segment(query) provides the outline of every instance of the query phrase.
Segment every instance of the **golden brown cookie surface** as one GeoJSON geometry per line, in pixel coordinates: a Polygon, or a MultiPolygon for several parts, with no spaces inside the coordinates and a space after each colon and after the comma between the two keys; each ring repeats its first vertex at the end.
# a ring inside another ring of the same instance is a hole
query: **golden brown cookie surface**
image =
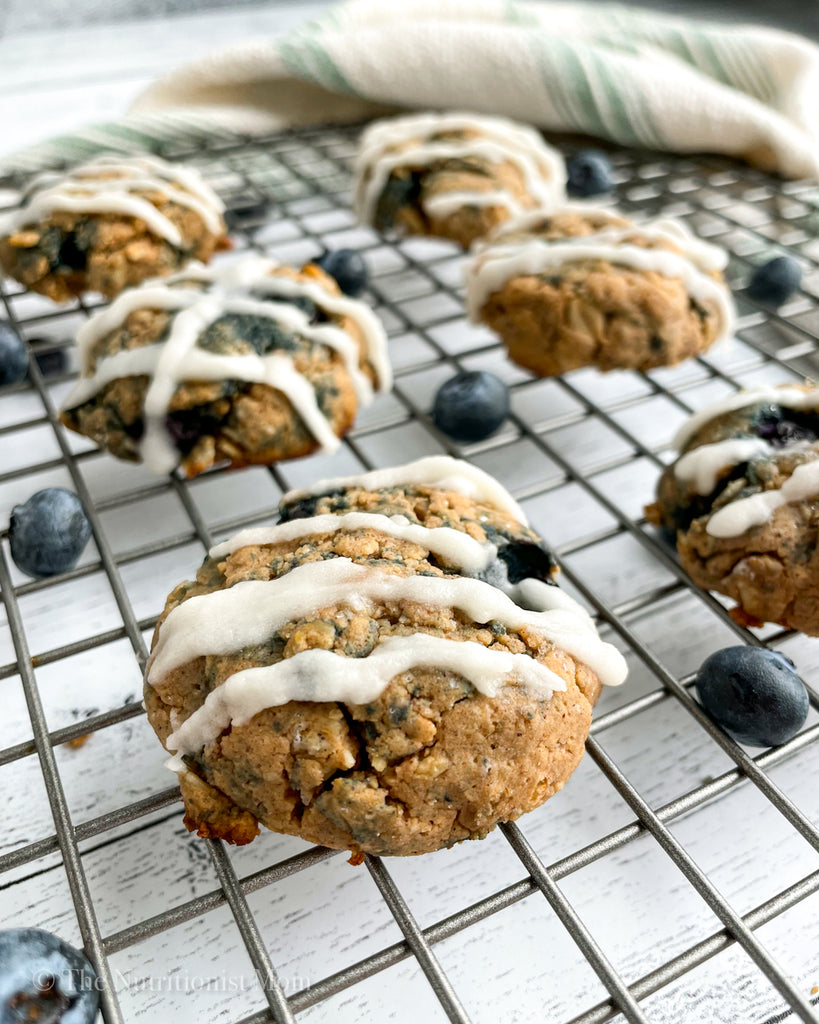
{"type": "Polygon", "coordinates": [[[550,582],[555,567],[536,534],[481,495],[452,489],[460,464],[444,458],[447,488],[416,481],[383,485],[352,481],[323,495],[297,495],[282,505],[283,522],[263,535],[251,532],[213,552],[194,581],[182,584],[171,595],[156,632],[145,696],[150,721],[165,745],[179,755],[183,782],[188,827],[240,843],[252,838],[245,811],[267,827],[331,847],[381,854],[419,854],[487,834],[499,821],[515,819],[560,789],[578,763],[602,681],[597,671],[559,645],[547,613],[527,610],[514,599],[562,608],[591,647],[584,648],[610,682],[619,682],[625,669],[618,654],[598,640],[589,619],[550,582]],[[206,652],[187,627],[218,602],[220,616],[237,614],[247,596],[256,610],[269,594],[274,611],[259,633],[237,619],[242,648],[206,652]],[[382,672],[377,688],[362,689],[375,671],[382,672]],[[300,693],[326,698],[279,700],[300,693]],[[309,578],[309,597],[299,586],[300,578],[309,578]],[[327,579],[351,580],[336,590],[327,579]]]}
{"type": "Polygon", "coordinates": [[[157,472],[167,472],[179,465],[189,477],[221,461],[236,466],[270,463],[333,448],[352,425],[358,408],[370,401],[374,386],[388,387],[390,378],[383,329],[365,304],[342,296],[334,280],[313,264],[298,272],[251,255],[219,269],[193,266],[167,280],[125,293],[113,306],[92,318],[79,334],[83,371],[62,412],[63,423],[88,437],[120,458],[144,462],[157,472]]]}
{"type": "Polygon", "coordinates": [[[226,245],[223,204],[194,169],[174,166],[155,157],[137,157],[101,157],[64,174],[45,174],[31,184],[21,209],[5,216],[0,224],[0,264],[5,272],[31,289],[60,303],[90,290],[112,297],[146,279],[171,274],[192,259],[208,262],[216,249],[226,245]]]}
{"type": "Polygon", "coordinates": [[[696,240],[680,226],[665,222],[634,226],[611,212],[578,205],[541,220],[527,214],[500,228],[471,259],[467,270],[467,297],[471,319],[485,323],[501,336],[513,360],[540,376],[555,376],[588,364],[603,370],[626,368],[642,370],[676,363],[708,349],[716,341],[731,333],[734,306],[719,269],[726,254],[696,240]]]}
{"type": "Polygon", "coordinates": [[[565,170],[561,156],[545,144],[534,130],[504,119],[460,113],[414,115],[377,121],[364,132],[356,168],[355,199],[360,220],[381,230],[417,235],[429,235],[449,239],[466,248],[517,213],[537,206],[552,207],[562,200],[565,184],[565,170]]]}
{"type": "Polygon", "coordinates": [[[665,470],[658,484],[657,503],[649,511],[653,520],[674,534],[681,563],[697,585],[723,593],[737,601],[743,620],[751,624],[771,621],[814,635],[819,633],[819,421],[819,395],[814,388],[762,388],[732,396],[732,401],[704,410],[680,438],[681,455],[665,470]]]}

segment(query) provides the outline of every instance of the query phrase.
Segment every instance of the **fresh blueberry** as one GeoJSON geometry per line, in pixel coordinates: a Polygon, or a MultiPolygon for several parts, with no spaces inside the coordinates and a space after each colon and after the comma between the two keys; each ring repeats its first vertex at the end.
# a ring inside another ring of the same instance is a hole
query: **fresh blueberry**
{"type": "Polygon", "coordinates": [[[507,386],[494,374],[484,371],[463,371],[448,380],[439,388],[435,398],[433,410],[433,419],[437,427],[449,436],[459,441],[478,441],[488,437],[498,429],[509,414],[510,404],[507,386]]]}
{"type": "Polygon", "coordinates": [[[323,253],[315,262],[328,274],[335,279],[340,289],[345,293],[354,297],[360,295],[367,286],[369,278],[367,265],[362,255],[354,250],[343,248],[323,253]]]}
{"type": "Polygon", "coordinates": [[[25,378],[28,370],[28,355],[26,343],[8,321],[0,321],[0,385],[5,385],[17,383],[25,378]]]}
{"type": "Polygon", "coordinates": [[[580,150],[567,161],[567,191],[572,195],[586,197],[608,192],[613,188],[612,164],[606,154],[599,150],[594,149],[580,150]]]}
{"type": "Polygon", "coordinates": [[[50,576],[68,571],[75,566],[91,535],[91,528],[82,505],[76,494],[64,488],[47,488],[32,495],[25,504],[13,507],[10,520],[9,539],[11,553],[15,563],[22,571],[33,577],[50,576]]]}
{"type": "Polygon", "coordinates": [[[800,286],[802,274],[800,265],[792,256],[778,256],[756,268],[751,276],[747,289],[748,295],[756,301],[773,306],[781,306],[800,286]]]}
{"type": "Polygon", "coordinates": [[[39,1024],[91,1024],[97,1016],[99,1001],[98,979],[93,969],[83,954],[47,931],[31,928],[0,931],[0,1024],[28,1024],[35,1021],[39,1024]]]}
{"type": "Polygon", "coordinates": [[[744,646],[735,646],[718,651],[704,661],[697,675],[696,686],[703,705],[710,716],[738,742],[751,746],[778,746],[792,738],[803,726],[809,710],[809,698],[805,687],[794,669],[793,663],[782,654],[764,649],[744,646]]]}

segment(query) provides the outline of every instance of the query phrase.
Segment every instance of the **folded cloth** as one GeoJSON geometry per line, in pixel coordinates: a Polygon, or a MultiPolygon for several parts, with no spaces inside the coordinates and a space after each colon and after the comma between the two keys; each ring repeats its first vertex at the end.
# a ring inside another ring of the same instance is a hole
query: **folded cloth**
{"type": "Polygon", "coordinates": [[[257,134],[293,125],[351,120],[402,108],[455,108],[507,115],[552,131],[580,132],[621,143],[680,153],[702,151],[730,154],[790,177],[819,176],[819,46],[799,36],[761,26],[727,25],[596,3],[514,2],[507,0],[349,0],[289,35],[216,53],[163,76],[138,98],[128,118],[115,124],[100,125],[28,150],[5,162],[22,168],[85,155],[107,145],[116,148],[150,147],[181,132],[194,135],[257,134]]]}

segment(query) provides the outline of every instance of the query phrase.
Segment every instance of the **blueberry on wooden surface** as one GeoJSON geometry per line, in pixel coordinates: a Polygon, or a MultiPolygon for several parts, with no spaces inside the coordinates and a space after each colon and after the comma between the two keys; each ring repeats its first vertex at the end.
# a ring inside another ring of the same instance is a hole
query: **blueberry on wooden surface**
{"type": "Polygon", "coordinates": [[[612,164],[606,154],[601,151],[593,149],[579,151],[567,161],[567,190],[570,195],[587,197],[609,192],[613,186],[612,164]]]}
{"type": "Polygon", "coordinates": [[[335,279],[339,287],[345,294],[355,297],[360,295],[367,286],[369,277],[367,265],[362,255],[355,250],[343,248],[342,249],[327,251],[317,258],[316,263],[328,274],[335,279]]]}
{"type": "Polygon", "coordinates": [[[19,569],[33,577],[44,577],[67,572],[75,566],[91,535],[91,527],[79,498],[73,492],[63,488],[47,488],[35,493],[22,505],[15,506],[10,516],[9,541],[12,558],[19,569]]]}
{"type": "Polygon", "coordinates": [[[751,746],[767,747],[781,745],[793,737],[804,725],[809,709],[808,694],[791,661],[782,654],[762,648],[735,646],[717,651],[704,661],[697,675],[696,686],[702,704],[711,717],[738,742],[751,746]]]}
{"type": "Polygon", "coordinates": [[[510,406],[509,393],[506,384],[493,374],[486,371],[462,371],[446,381],[439,389],[436,395],[433,408],[433,419],[437,427],[455,440],[467,442],[479,441],[488,437],[498,429],[509,414],[510,406]]]}
{"type": "Polygon", "coordinates": [[[99,1003],[99,993],[97,977],[89,962],[82,953],[49,932],[32,927],[0,931],[0,1024],[90,1024],[96,1019],[99,1003]]]}
{"type": "Polygon", "coordinates": [[[26,343],[10,323],[0,320],[0,385],[7,385],[17,383],[25,378],[28,370],[28,352],[26,343]]]}
{"type": "Polygon", "coordinates": [[[747,293],[754,300],[772,306],[780,306],[796,292],[800,285],[802,274],[800,265],[793,257],[785,255],[773,259],[755,269],[748,284],[747,293]]]}

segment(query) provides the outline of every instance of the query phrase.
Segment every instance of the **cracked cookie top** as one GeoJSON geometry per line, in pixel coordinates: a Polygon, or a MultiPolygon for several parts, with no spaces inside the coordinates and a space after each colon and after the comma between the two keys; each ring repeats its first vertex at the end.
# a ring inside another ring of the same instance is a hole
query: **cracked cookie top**
{"type": "Polygon", "coordinates": [[[324,483],[284,496],[278,526],[251,529],[212,549],[195,579],[172,592],[155,634],[146,682],[148,715],[180,774],[190,828],[243,842],[248,822],[234,835],[237,813],[326,845],[373,853],[417,853],[487,833],[496,823],[534,807],[561,786],[577,763],[601,682],[618,684],[626,673],[620,653],[599,639],[589,614],[554,584],[555,564],[539,537],[523,524],[516,502],[480,470],[446,457],[432,457],[404,467],[324,483]]]}
{"type": "Polygon", "coordinates": [[[371,400],[374,386],[388,390],[391,378],[383,329],[367,305],[342,295],[334,281],[314,264],[297,272],[259,256],[249,256],[215,269],[192,263],[180,273],[127,292],[83,325],[78,334],[82,375],[65,401],[62,417],[67,426],[87,435],[122,458],[139,459],[158,474],[180,466],[191,476],[221,459],[239,465],[254,462],[268,463],[315,450],[334,451],[358,408],[371,400]]]}
{"type": "Polygon", "coordinates": [[[383,230],[396,229],[415,234],[427,234],[450,238],[465,246],[511,216],[534,206],[553,207],[564,197],[566,174],[562,158],[532,129],[501,118],[456,112],[419,114],[377,121],[363,132],[355,170],[354,199],[359,220],[383,230]]]}

